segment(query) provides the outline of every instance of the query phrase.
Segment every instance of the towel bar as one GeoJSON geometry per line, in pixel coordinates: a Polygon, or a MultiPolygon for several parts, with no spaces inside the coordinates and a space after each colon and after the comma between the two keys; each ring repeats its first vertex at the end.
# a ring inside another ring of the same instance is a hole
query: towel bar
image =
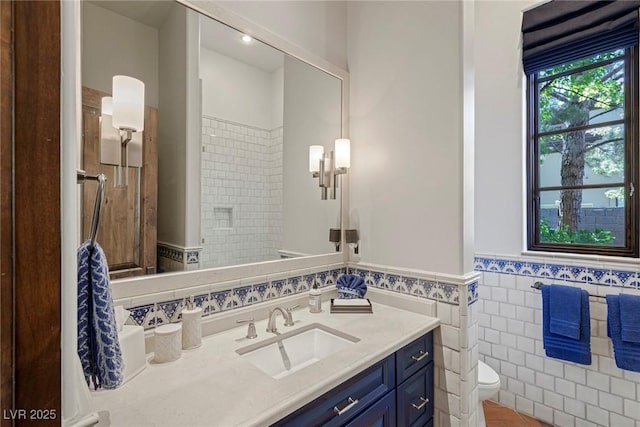
{"type": "MultiPolygon", "coordinates": [[[[544,283],[537,281],[530,287],[538,290],[541,289],[542,286],[544,286],[544,283]]],[[[592,297],[597,298],[606,299],[606,296],[594,295],[589,293],[589,296],[592,297]]]]}
{"type": "Polygon", "coordinates": [[[98,182],[98,187],[95,200],[92,221],[90,231],[90,245],[92,249],[95,245],[104,200],[105,185],[107,178],[104,174],[92,175],[86,174],[85,170],[77,169],[77,180],[78,184],[82,184],[87,180],[94,180],[98,182]]]}

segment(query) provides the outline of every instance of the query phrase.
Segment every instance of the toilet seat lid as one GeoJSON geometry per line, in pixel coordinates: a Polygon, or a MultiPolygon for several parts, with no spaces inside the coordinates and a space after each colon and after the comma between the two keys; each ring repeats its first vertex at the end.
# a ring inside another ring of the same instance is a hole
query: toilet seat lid
{"type": "Polygon", "coordinates": [[[489,366],[483,362],[479,360],[478,363],[478,385],[486,385],[498,383],[500,379],[497,373],[489,366]]]}

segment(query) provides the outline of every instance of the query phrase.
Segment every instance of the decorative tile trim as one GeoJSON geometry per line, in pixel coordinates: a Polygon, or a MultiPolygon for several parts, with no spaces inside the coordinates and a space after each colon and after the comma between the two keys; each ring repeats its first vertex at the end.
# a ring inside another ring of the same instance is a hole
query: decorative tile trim
{"type": "Polygon", "coordinates": [[[474,261],[474,270],[481,272],[489,272],[552,280],[557,280],[576,283],[585,283],[596,285],[640,289],[640,274],[637,270],[620,268],[608,268],[601,266],[596,267],[587,265],[568,265],[557,262],[539,262],[520,259],[507,259],[482,256],[475,256],[474,261]]]}
{"type": "MultiPolygon", "coordinates": [[[[171,267],[164,265],[164,267],[170,270],[180,269],[185,270],[190,270],[194,267],[197,268],[200,261],[200,253],[203,248],[196,247],[186,248],[162,242],[157,242],[157,257],[179,264],[171,267]]],[[[162,259],[158,266],[163,266],[162,259]]]]}
{"type": "MultiPolygon", "coordinates": [[[[443,280],[427,279],[421,278],[416,275],[409,274],[405,275],[398,272],[402,270],[394,269],[394,273],[388,273],[374,269],[368,268],[359,268],[357,266],[348,266],[347,271],[351,274],[357,274],[362,278],[369,287],[384,289],[413,296],[434,300],[453,305],[460,305],[461,294],[466,290],[457,283],[452,283],[443,280]]],[[[468,305],[475,303],[478,299],[477,287],[478,283],[477,280],[466,285],[469,290],[467,300],[468,305]]]]}
{"type": "MultiPolygon", "coordinates": [[[[197,306],[203,308],[203,317],[230,310],[251,305],[286,296],[307,292],[314,282],[320,287],[334,286],[338,277],[346,272],[345,268],[338,268],[301,276],[297,274],[287,277],[255,284],[238,286],[227,289],[220,289],[207,293],[198,292],[194,297],[194,301],[197,306]]],[[[184,298],[165,300],[139,306],[125,306],[131,313],[127,323],[131,324],[140,325],[147,329],[163,324],[181,321],[181,312],[185,308],[188,297],[184,298]]]]}

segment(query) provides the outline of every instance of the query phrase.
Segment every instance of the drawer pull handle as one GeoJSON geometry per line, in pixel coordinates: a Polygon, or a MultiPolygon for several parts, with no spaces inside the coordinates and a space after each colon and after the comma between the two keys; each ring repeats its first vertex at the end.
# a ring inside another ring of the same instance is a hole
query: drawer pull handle
{"type": "Polygon", "coordinates": [[[419,356],[412,356],[411,359],[416,362],[418,362],[425,358],[429,356],[429,353],[421,350],[418,355],[419,356]]]}
{"type": "Polygon", "coordinates": [[[414,408],[417,410],[422,410],[423,407],[428,403],[429,403],[429,399],[427,398],[420,397],[421,403],[422,404],[417,405],[414,403],[412,403],[413,408],[414,408]]]}
{"type": "Polygon", "coordinates": [[[356,398],[355,401],[352,397],[348,397],[348,402],[350,403],[341,410],[336,407],[338,406],[334,406],[334,413],[339,416],[343,414],[348,411],[359,402],[356,398]]]}

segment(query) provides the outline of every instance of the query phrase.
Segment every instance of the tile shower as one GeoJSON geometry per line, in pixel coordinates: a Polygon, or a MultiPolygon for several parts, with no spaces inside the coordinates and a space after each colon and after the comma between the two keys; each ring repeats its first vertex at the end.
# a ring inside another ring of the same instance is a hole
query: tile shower
{"type": "Polygon", "coordinates": [[[201,227],[203,240],[200,261],[201,269],[279,259],[278,251],[281,247],[283,223],[283,128],[263,129],[232,122],[209,116],[202,116],[201,203],[201,227]]]}

